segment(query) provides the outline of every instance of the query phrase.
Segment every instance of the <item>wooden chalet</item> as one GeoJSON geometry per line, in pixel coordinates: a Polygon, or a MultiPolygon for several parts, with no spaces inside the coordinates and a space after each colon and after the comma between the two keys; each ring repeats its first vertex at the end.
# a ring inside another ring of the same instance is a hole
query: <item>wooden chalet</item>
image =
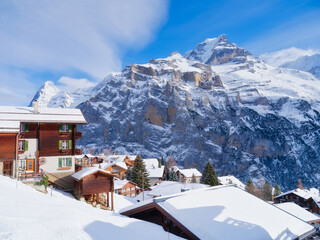
{"type": "Polygon", "coordinates": [[[315,213],[320,214],[320,200],[319,191],[316,189],[306,190],[308,189],[300,189],[299,188],[283,193],[279,195],[274,198],[274,203],[279,204],[279,203],[292,202],[309,211],[313,213],[315,213]]]}
{"type": "Polygon", "coordinates": [[[115,193],[121,195],[130,197],[134,197],[138,195],[141,191],[141,189],[134,183],[130,181],[126,180],[115,179],[114,182],[114,187],[115,193]]]}
{"type": "Polygon", "coordinates": [[[4,162],[5,167],[1,167],[6,171],[0,171],[0,174],[8,174],[12,176],[21,178],[38,177],[46,173],[52,181],[57,180],[71,174],[75,171],[75,155],[81,154],[81,149],[76,149],[76,140],[82,138],[82,133],[77,130],[77,124],[86,124],[86,121],[79,109],[38,108],[38,101],[34,101],[34,107],[22,107],[0,106],[0,129],[5,129],[6,133],[0,133],[0,139],[1,143],[0,152],[0,161],[4,162]],[[9,131],[10,126],[16,128],[14,133],[9,131]]]}
{"type": "Polygon", "coordinates": [[[87,200],[90,199],[98,204],[103,203],[99,197],[102,194],[106,194],[106,202],[105,204],[108,209],[110,206],[110,192],[111,194],[111,210],[114,210],[113,191],[114,193],[114,175],[101,169],[94,167],[88,167],[90,168],[85,168],[73,174],[72,177],[76,181],[74,189],[74,194],[77,199],[83,198],[87,200]]]}
{"type": "Polygon", "coordinates": [[[114,163],[109,163],[111,164],[104,163],[96,164],[96,166],[102,169],[111,173],[117,177],[121,179],[124,179],[126,175],[127,169],[127,167],[125,163],[123,162],[118,162],[114,163]]]}
{"type": "Polygon", "coordinates": [[[187,183],[191,183],[192,181],[193,176],[195,177],[196,183],[200,183],[200,178],[201,180],[202,174],[195,168],[191,168],[189,169],[179,169],[177,172],[178,177],[179,181],[180,182],[187,183]]]}

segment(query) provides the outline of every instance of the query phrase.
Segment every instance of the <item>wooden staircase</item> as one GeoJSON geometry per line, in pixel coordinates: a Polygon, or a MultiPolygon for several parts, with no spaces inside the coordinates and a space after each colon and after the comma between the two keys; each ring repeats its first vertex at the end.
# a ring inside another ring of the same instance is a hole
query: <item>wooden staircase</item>
{"type": "Polygon", "coordinates": [[[70,173],[58,173],[52,174],[54,173],[45,172],[49,179],[49,181],[58,187],[67,192],[73,192],[75,183],[74,179],[71,177],[70,173]]]}

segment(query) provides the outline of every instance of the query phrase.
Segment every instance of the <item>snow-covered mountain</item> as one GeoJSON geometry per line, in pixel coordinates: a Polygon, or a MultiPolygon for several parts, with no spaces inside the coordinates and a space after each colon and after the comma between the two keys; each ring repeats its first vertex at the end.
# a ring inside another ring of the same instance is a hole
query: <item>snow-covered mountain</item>
{"type": "Polygon", "coordinates": [[[311,49],[305,50],[300,49],[292,47],[293,48],[285,49],[280,51],[264,54],[259,57],[270,65],[274,66],[278,66],[288,68],[295,69],[311,73],[316,77],[320,79],[320,51],[311,49]]]}
{"type": "MultiPolygon", "coordinates": [[[[233,175],[245,182],[249,178],[258,179],[261,174],[272,183],[277,183],[285,189],[295,187],[297,181],[300,177],[306,186],[318,186],[320,177],[319,155],[320,151],[320,100],[320,80],[315,78],[312,74],[301,71],[270,66],[247,51],[229,42],[225,35],[204,41],[183,56],[176,52],[165,58],[153,59],[148,63],[128,66],[120,73],[107,76],[100,84],[90,90],[90,94],[77,107],[82,110],[89,124],[82,128],[83,134],[80,145],[100,149],[111,147],[117,152],[131,154],[141,153],[143,157],[163,157],[173,156],[180,165],[202,168],[207,161],[211,161],[220,175],[233,175]]],[[[55,104],[52,99],[49,104],[55,104]]]]}

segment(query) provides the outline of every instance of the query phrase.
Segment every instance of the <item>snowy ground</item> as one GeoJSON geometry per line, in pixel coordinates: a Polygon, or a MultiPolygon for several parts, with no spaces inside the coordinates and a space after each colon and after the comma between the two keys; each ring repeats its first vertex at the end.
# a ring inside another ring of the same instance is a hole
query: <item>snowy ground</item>
{"type": "MultiPolygon", "coordinates": [[[[73,239],[147,239],[182,239],[164,231],[162,227],[146,222],[122,216],[116,213],[95,208],[86,203],[75,200],[72,196],[58,191],[53,190],[53,197],[49,194],[45,195],[26,185],[6,177],[0,176],[0,240],[21,239],[25,240],[30,239],[44,239],[48,240],[73,239]],[[152,238],[149,234],[152,233],[152,238]]],[[[121,196],[115,196],[115,205],[117,209],[126,205],[124,204],[131,204],[129,200],[117,201],[121,196]]]]}

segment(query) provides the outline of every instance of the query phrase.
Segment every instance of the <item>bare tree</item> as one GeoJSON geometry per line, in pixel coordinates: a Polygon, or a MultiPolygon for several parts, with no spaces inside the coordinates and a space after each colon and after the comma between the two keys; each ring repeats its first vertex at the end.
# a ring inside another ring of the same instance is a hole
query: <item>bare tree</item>
{"type": "Polygon", "coordinates": [[[112,155],[113,153],[113,151],[111,147],[110,147],[108,148],[107,148],[103,150],[103,154],[106,156],[112,155]]]}
{"type": "Polygon", "coordinates": [[[301,178],[300,180],[299,178],[297,187],[300,189],[304,189],[303,184],[301,178]]]}
{"type": "Polygon", "coordinates": [[[166,166],[169,168],[176,166],[177,166],[177,165],[173,157],[171,155],[168,161],[167,160],[166,166]]]}

